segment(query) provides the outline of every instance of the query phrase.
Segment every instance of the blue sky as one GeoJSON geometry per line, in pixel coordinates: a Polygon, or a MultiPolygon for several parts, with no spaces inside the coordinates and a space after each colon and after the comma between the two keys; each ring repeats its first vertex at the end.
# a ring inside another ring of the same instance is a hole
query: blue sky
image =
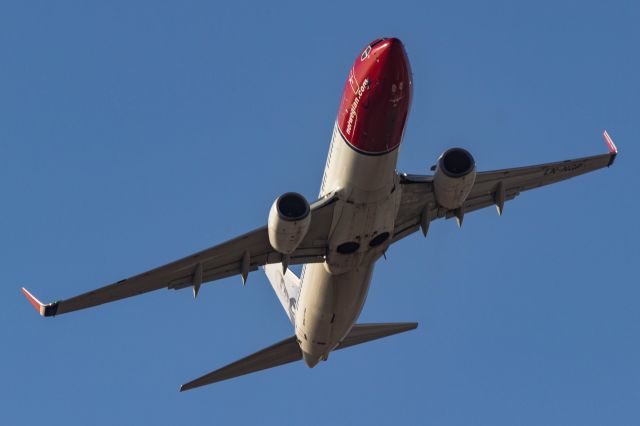
{"type": "Polygon", "coordinates": [[[640,352],[638,183],[640,5],[635,1],[472,2],[233,2],[125,2],[13,1],[0,4],[0,189],[4,203],[0,218],[0,263],[2,270],[0,423],[8,425],[57,424],[327,424],[528,425],[637,425],[640,421],[640,352]],[[414,72],[414,101],[398,166],[401,171],[424,174],[444,149],[460,145],[470,150],[483,171],[607,152],[600,133],[607,128],[621,150],[615,167],[518,197],[507,205],[501,219],[492,208],[467,216],[460,231],[453,221],[433,223],[427,240],[415,234],[392,248],[376,269],[362,322],[420,321],[416,331],[342,351],[312,370],[294,364],[181,394],[178,385],[293,334],[263,274],[252,274],[245,289],[237,277],[204,286],[194,303],[190,290],[158,292],[53,319],[40,319],[18,291],[23,284],[45,301],[74,295],[178,258],[264,224],[273,198],[286,191],[299,191],[312,200],[317,194],[341,91],[351,63],[362,47],[379,36],[397,36],[404,41],[414,72]]]}

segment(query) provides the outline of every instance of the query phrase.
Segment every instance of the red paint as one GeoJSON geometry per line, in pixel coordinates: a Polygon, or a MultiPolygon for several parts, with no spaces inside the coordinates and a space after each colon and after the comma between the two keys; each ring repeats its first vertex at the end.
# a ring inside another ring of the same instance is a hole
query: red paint
{"type": "Polygon", "coordinates": [[[344,88],[337,119],[339,129],[350,145],[357,150],[367,154],[382,154],[394,150],[401,142],[406,120],[410,106],[412,94],[411,71],[407,56],[401,41],[395,38],[375,40],[359,54],[354,63],[344,88]]]}
{"type": "Polygon", "coordinates": [[[604,130],[603,135],[608,146],[610,153],[615,154],[617,154],[618,151],[617,148],[606,130],[604,130]]]}
{"type": "Polygon", "coordinates": [[[38,312],[40,312],[40,309],[42,305],[33,295],[31,295],[24,287],[20,289],[23,293],[38,312]]]}

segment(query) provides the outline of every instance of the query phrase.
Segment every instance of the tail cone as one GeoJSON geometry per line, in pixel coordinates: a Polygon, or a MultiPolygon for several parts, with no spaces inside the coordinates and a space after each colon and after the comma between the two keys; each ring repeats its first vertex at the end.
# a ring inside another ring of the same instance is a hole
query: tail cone
{"type": "Polygon", "coordinates": [[[303,359],[306,365],[310,368],[312,368],[318,364],[321,358],[320,356],[310,354],[306,352],[302,351],[303,357],[303,359]]]}

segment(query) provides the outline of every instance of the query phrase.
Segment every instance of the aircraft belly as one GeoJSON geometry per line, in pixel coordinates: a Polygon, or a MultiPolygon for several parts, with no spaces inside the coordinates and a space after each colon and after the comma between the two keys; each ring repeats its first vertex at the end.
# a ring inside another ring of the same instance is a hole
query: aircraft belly
{"type": "Polygon", "coordinates": [[[335,127],[320,194],[338,192],[338,203],[334,209],[334,216],[329,238],[329,246],[325,264],[306,264],[301,280],[301,289],[295,325],[297,339],[305,355],[305,361],[311,366],[321,358],[325,358],[349,332],[360,313],[366,298],[375,262],[384,252],[390,243],[390,238],[378,244],[372,244],[374,238],[392,233],[400,196],[395,168],[398,150],[381,155],[362,155],[349,146],[335,127]],[[340,252],[345,243],[356,243],[357,249],[349,253],[340,252]]]}
{"type": "Polygon", "coordinates": [[[370,263],[339,275],[332,274],[321,264],[310,264],[306,266],[299,303],[298,315],[296,319],[296,335],[304,352],[319,357],[326,356],[348,333],[359,315],[365,302],[374,265],[370,263]]]}

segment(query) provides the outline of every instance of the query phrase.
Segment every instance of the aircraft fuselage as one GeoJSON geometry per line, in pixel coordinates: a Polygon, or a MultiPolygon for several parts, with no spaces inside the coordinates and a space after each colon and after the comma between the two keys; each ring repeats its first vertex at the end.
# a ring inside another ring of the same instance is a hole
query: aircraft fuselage
{"type": "Polygon", "coordinates": [[[376,40],[356,58],[345,85],[334,129],[320,192],[321,197],[334,192],[339,194],[331,228],[326,263],[306,264],[301,275],[301,289],[295,324],[295,332],[307,365],[312,367],[329,354],[349,332],[359,315],[365,301],[375,263],[388,248],[400,199],[400,191],[396,169],[398,149],[401,144],[412,95],[411,71],[404,47],[397,38],[376,40]]]}

